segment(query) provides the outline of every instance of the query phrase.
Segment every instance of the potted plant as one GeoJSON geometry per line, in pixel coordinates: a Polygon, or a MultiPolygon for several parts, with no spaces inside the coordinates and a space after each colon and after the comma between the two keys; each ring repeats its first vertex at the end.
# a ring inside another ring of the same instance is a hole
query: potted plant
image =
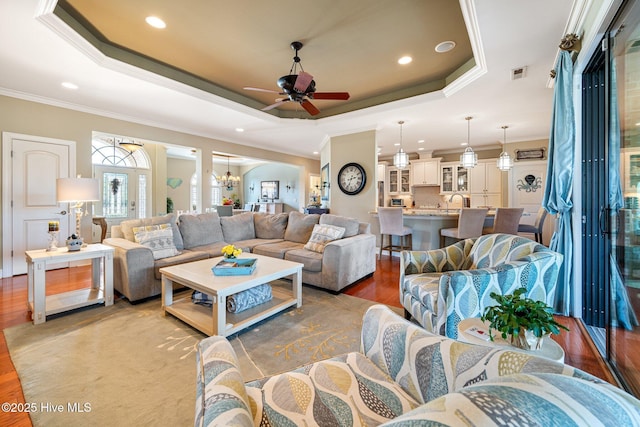
{"type": "Polygon", "coordinates": [[[569,329],[555,321],[551,307],[547,306],[545,302],[522,297],[527,290],[524,286],[507,295],[500,295],[493,292],[489,295],[499,304],[492,306],[486,307],[480,320],[489,322],[489,338],[494,341],[493,330],[500,332],[503,339],[509,339],[510,344],[516,347],[527,350],[540,349],[544,337],[552,333],[558,335],[560,328],[568,331],[569,329]]]}

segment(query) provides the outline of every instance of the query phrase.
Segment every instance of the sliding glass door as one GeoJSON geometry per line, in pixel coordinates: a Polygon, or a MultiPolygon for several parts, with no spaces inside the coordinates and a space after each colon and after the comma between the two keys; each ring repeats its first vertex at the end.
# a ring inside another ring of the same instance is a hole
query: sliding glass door
{"type": "Polygon", "coordinates": [[[636,1],[631,4],[616,21],[609,34],[607,63],[609,108],[608,115],[609,164],[616,169],[609,172],[609,177],[614,185],[609,188],[609,207],[611,214],[611,259],[609,317],[609,325],[607,329],[607,354],[609,362],[625,386],[636,395],[640,397],[640,329],[638,321],[640,314],[640,24],[640,2],[636,1]],[[616,195],[615,187],[621,191],[616,195]],[[619,178],[614,174],[619,170],[619,178]]]}

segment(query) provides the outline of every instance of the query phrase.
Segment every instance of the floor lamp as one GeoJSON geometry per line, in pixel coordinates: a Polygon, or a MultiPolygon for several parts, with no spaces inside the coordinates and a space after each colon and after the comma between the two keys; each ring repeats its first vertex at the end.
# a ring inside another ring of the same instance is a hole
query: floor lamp
{"type": "MultiPolygon", "coordinates": [[[[75,209],[76,225],[75,235],[79,245],[69,246],[69,250],[78,250],[83,244],[81,236],[81,220],[83,213],[83,206],[85,202],[91,202],[100,200],[98,179],[82,178],[79,176],[76,178],[60,178],[56,180],[57,201],[62,203],[66,202],[70,203],[69,209],[75,209]]],[[[87,213],[85,208],[85,215],[87,213]]]]}

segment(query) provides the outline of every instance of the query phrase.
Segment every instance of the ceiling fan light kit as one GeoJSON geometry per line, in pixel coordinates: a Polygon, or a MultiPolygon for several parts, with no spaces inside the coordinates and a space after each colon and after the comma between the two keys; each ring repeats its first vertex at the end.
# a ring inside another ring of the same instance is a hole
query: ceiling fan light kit
{"type": "Polygon", "coordinates": [[[299,104],[312,116],[319,114],[320,110],[310,102],[310,99],[323,100],[348,100],[350,96],[348,92],[316,92],[316,84],[312,75],[304,71],[298,52],[303,46],[303,42],[295,41],[291,43],[291,47],[295,52],[292,65],[288,75],[282,76],[277,81],[277,85],[283,90],[281,92],[265,89],[246,87],[243,89],[264,92],[275,93],[279,95],[288,97],[283,99],[276,99],[276,102],[263,108],[262,111],[267,111],[278,107],[288,102],[295,102],[299,104]]]}
{"type": "Polygon", "coordinates": [[[468,130],[467,147],[463,153],[460,157],[460,162],[463,167],[468,169],[477,166],[477,154],[473,150],[470,145],[470,120],[473,118],[469,116],[465,118],[468,124],[468,130]]]}

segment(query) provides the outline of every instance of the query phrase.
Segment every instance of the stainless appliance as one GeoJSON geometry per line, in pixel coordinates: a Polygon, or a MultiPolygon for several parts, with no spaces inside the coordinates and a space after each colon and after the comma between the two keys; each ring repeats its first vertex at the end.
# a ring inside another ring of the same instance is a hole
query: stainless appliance
{"type": "Polygon", "coordinates": [[[383,207],[385,206],[384,199],[385,201],[384,188],[384,181],[378,181],[378,205],[379,207],[383,207]]]}
{"type": "Polygon", "coordinates": [[[400,198],[393,198],[391,199],[390,200],[390,206],[393,207],[405,207],[404,200],[400,198]]]}

